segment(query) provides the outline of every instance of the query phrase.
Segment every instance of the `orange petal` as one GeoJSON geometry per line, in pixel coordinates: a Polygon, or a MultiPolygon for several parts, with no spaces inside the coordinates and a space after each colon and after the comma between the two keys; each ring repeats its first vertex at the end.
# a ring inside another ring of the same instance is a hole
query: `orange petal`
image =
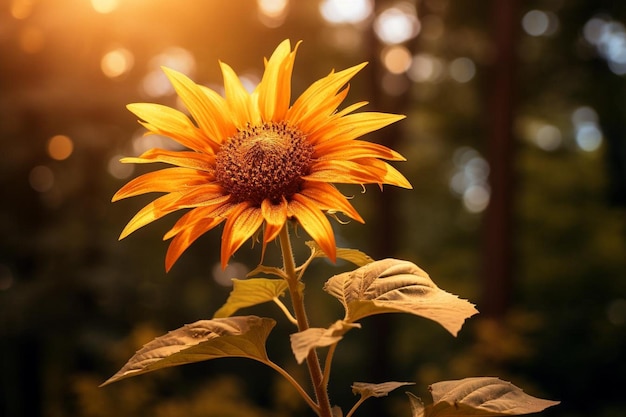
{"type": "Polygon", "coordinates": [[[206,184],[198,185],[187,190],[180,190],[178,199],[176,203],[179,208],[191,208],[207,206],[212,206],[218,204],[223,204],[229,200],[231,195],[225,194],[223,189],[219,184],[213,183],[206,184]]]}
{"type": "Polygon", "coordinates": [[[311,166],[312,173],[303,177],[305,180],[332,183],[361,184],[375,183],[378,184],[387,184],[401,187],[411,189],[411,185],[403,175],[393,167],[385,162],[374,158],[362,158],[362,159],[346,161],[338,160],[330,160],[318,161],[311,166]]]}
{"type": "Polygon", "coordinates": [[[207,183],[212,180],[212,175],[192,169],[186,168],[175,167],[173,168],[168,168],[144,174],[132,180],[126,184],[113,195],[112,201],[116,201],[125,198],[152,192],[170,192],[179,191],[186,187],[191,187],[207,183]]]}
{"type": "Polygon", "coordinates": [[[329,221],[314,201],[300,194],[294,194],[288,205],[288,215],[295,217],[303,228],[309,235],[320,247],[334,263],[336,259],[336,245],[333,231],[329,221]]]}
{"type": "Polygon", "coordinates": [[[169,193],[154,200],[139,211],[128,223],[123,230],[119,238],[120,240],[126,237],[133,232],[142,227],[168,214],[180,209],[175,203],[179,196],[177,193],[169,193]]]}
{"type": "Polygon", "coordinates": [[[376,143],[358,140],[336,140],[328,140],[316,146],[313,156],[314,158],[323,160],[328,159],[337,159],[350,160],[362,158],[377,158],[400,161],[405,161],[406,159],[396,151],[376,143]]]}
{"type": "Polygon", "coordinates": [[[232,68],[227,64],[220,62],[220,66],[223,73],[226,100],[234,122],[238,129],[244,129],[248,123],[253,125],[257,125],[261,123],[261,119],[256,106],[252,107],[251,97],[232,68]]]}
{"type": "Polygon", "coordinates": [[[262,202],[261,207],[261,212],[265,221],[265,228],[263,242],[267,243],[275,239],[281,230],[285,223],[287,218],[287,203],[284,197],[279,204],[274,205],[267,199],[262,202]]]}
{"type": "Polygon", "coordinates": [[[232,121],[227,112],[227,105],[225,99],[218,94],[209,89],[203,89],[183,74],[168,68],[163,69],[174,88],[198,125],[207,135],[211,139],[218,144],[223,142],[223,140],[235,133],[236,129],[232,121]]]}
{"type": "Polygon", "coordinates": [[[300,194],[304,195],[316,203],[320,209],[325,210],[340,211],[353,219],[364,224],[364,220],[344,196],[331,184],[323,182],[305,182],[302,190],[300,194]]]}
{"type": "Polygon", "coordinates": [[[321,143],[327,140],[334,139],[349,140],[357,138],[371,132],[375,131],[400,120],[404,119],[405,115],[400,115],[375,112],[361,112],[344,116],[316,131],[314,136],[310,139],[311,143],[321,143]]]}
{"type": "Polygon", "coordinates": [[[202,218],[183,230],[174,237],[168,248],[165,259],[165,266],[166,272],[168,272],[186,249],[203,234],[209,231],[226,219],[217,217],[215,218],[202,218]]]}
{"type": "Polygon", "coordinates": [[[234,207],[232,211],[230,212],[222,234],[221,255],[221,263],[223,270],[226,266],[229,259],[241,246],[241,245],[255,233],[263,223],[263,217],[261,211],[258,207],[250,207],[249,203],[245,202],[234,207]]]}
{"type": "Polygon", "coordinates": [[[163,135],[171,138],[186,147],[198,151],[213,153],[215,149],[215,145],[211,143],[203,132],[196,127],[186,115],[179,111],[169,107],[157,104],[145,103],[134,103],[127,105],[127,108],[138,117],[143,120],[142,125],[147,128],[150,132],[163,135]]]}
{"type": "Polygon", "coordinates": [[[315,112],[311,112],[309,117],[300,121],[298,127],[305,132],[313,132],[321,125],[328,121],[329,117],[335,112],[337,108],[345,99],[349,91],[349,87],[346,88],[334,96],[327,99],[323,104],[321,102],[319,109],[315,112]]]}
{"type": "Polygon", "coordinates": [[[292,53],[289,40],[283,40],[275,50],[270,58],[267,62],[263,76],[258,88],[258,103],[261,115],[264,121],[278,121],[284,119],[290,104],[291,96],[291,77],[297,46],[292,53]]]}
{"type": "Polygon", "coordinates": [[[167,240],[175,236],[196,223],[202,220],[210,218],[221,218],[226,219],[229,213],[234,207],[234,205],[230,203],[224,203],[216,202],[216,205],[199,207],[191,210],[184,214],[164,236],[162,240],[167,240]]]}
{"type": "Polygon", "coordinates": [[[204,171],[213,171],[215,156],[210,154],[188,151],[172,151],[154,148],[145,152],[138,157],[127,157],[122,159],[121,162],[126,163],[149,163],[160,162],[179,166],[180,167],[192,168],[204,171]]]}
{"type": "Polygon", "coordinates": [[[363,63],[339,72],[331,74],[315,82],[301,94],[290,109],[287,115],[287,119],[293,121],[297,124],[306,122],[309,118],[313,117],[322,109],[326,110],[326,104],[329,99],[333,98],[344,85],[367,64],[363,63]]]}

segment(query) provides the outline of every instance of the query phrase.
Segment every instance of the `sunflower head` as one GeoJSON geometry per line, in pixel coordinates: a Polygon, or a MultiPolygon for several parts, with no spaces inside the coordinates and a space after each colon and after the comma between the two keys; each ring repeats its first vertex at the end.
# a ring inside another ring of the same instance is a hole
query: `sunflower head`
{"type": "Polygon", "coordinates": [[[113,201],[150,192],[164,193],[139,211],[122,230],[121,239],[143,226],[172,212],[189,209],[164,237],[171,240],[166,257],[166,270],[170,269],[183,252],[200,236],[224,222],[221,250],[222,268],[242,244],[263,227],[263,246],[275,239],[288,220],[296,221],[334,262],[336,253],[334,234],[326,213],[341,212],[360,223],[364,220],[333,184],[390,184],[410,189],[409,181],[384,160],[405,160],[400,154],[384,146],[357,139],[362,136],[399,120],[405,116],[372,112],[354,112],[368,103],[362,102],[337,110],[348,94],[347,83],[365,64],[334,72],[312,84],[291,104],[291,78],[297,47],[292,50],[289,40],[284,40],[266,62],[263,78],[253,92],[249,93],[228,64],[220,63],[224,79],[225,96],[193,82],[181,73],[165,68],[165,72],[188,111],[189,115],[172,108],[156,104],[136,103],[128,106],[150,133],[168,136],[187,149],[180,151],[152,149],[137,157],[123,158],[126,163],[167,163],[170,167],[142,175],[130,181],[114,195],[113,201]]]}

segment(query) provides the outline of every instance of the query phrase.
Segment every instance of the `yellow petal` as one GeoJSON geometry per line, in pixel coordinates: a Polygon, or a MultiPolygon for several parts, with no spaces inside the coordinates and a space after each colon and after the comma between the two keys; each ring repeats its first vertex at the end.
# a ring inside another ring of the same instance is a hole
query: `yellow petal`
{"type": "Polygon", "coordinates": [[[221,249],[221,265],[224,270],[229,259],[241,246],[247,240],[259,229],[263,221],[263,217],[260,209],[256,207],[251,207],[247,201],[238,205],[230,212],[223,231],[221,249]]]}
{"type": "Polygon", "coordinates": [[[165,266],[166,272],[168,272],[186,249],[203,234],[209,231],[226,219],[217,217],[219,218],[201,218],[193,223],[191,226],[184,229],[174,237],[168,248],[165,259],[165,266]]]}
{"type": "Polygon", "coordinates": [[[155,148],[147,151],[138,157],[127,157],[122,159],[121,162],[126,163],[149,163],[160,162],[175,165],[182,167],[195,169],[209,172],[214,171],[214,166],[215,156],[211,154],[206,154],[190,151],[172,151],[155,148]]]}
{"type": "Polygon", "coordinates": [[[291,100],[291,77],[298,44],[292,53],[289,40],[284,40],[276,49],[266,64],[265,70],[261,81],[258,88],[258,104],[263,121],[279,121],[284,120],[291,100]]]}
{"type": "Polygon", "coordinates": [[[151,132],[169,137],[186,147],[198,151],[213,153],[215,149],[215,144],[211,143],[203,132],[193,125],[191,121],[186,115],[179,111],[169,107],[157,104],[145,103],[135,103],[127,105],[127,108],[138,117],[146,122],[141,123],[151,132]]]}
{"type": "Polygon", "coordinates": [[[244,129],[247,124],[257,125],[261,123],[260,115],[256,106],[252,107],[251,97],[232,68],[227,64],[220,62],[220,66],[223,74],[226,99],[228,103],[228,107],[234,122],[238,129],[244,129]]]}
{"type": "Polygon", "coordinates": [[[309,235],[320,247],[334,263],[336,259],[336,246],[333,231],[329,221],[314,201],[305,196],[296,193],[292,198],[288,205],[288,215],[296,218],[299,223],[309,235]]]}
{"type": "Polygon", "coordinates": [[[212,179],[212,175],[187,168],[168,168],[144,174],[132,180],[126,184],[113,195],[112,201],[116,201],[125,198],[152,192],[170,192],[179,191],[186,187],[191,187],[206,183],[212,179]]]}
{"type": "Polygon", "coordinates": [[[335,96],[340,89],[367,64],[363,63],[358,65],[336,73],[333,73],[315,82],[301,94],[290,109],[287,115],[287,119],[299,123],[305,123],[310,117],[314,116],[327,101],[335,96]]]}
{"type": "Polygon", "coordinates": [[[216,143],[221,143],[228,137],[235,133],[236,129],[230,117],[227,112],[227,105],[225,100],[218,94],[209,89],[203,89],[183,74],[168,68],[163,69],[181,99],[198,125],[207,135],[212,140],[216,143]]]}
{"type": "Polygon", "coordinates": [[[405,116],[393,114],[374,112],[362,112],[347,115],[331,123],[326,124],[323,128],[316,131],[314,135],[311,135],[310,142],[314,144],[323,142],[327,140],[334,139],[348,140],[357,138],[382,128],[405,118],[405,116]]]}

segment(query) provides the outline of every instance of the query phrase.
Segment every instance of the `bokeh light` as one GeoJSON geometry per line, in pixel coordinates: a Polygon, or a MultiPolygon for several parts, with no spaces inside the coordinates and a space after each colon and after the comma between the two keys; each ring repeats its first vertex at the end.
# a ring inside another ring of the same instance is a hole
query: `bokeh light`
{"type": "Polygon", "coordinates": [[[31,14],[33,9],[34,4],[34,0],[12,0],[10,8],[10,13],[13,18],[21,20],[28,18],[31,14]]]}
{"type": "Polygon", "coordinates": [[[430,54],[422,53],[413,57],[412,62],[407,74],[410,79],[415,82],[435,82],[442,79],[444,71],[444,64],[440,59],[430,54]]]}
{"type": "Polygon", "coordinates": [[[524,15],[522,19],[522,27],[527,34],[537,37],[540,36],[548,36],[554,34],[558,28],[558,17],[554,14],[555,13],[537,10],[531,10],[524,15]]]}
{"type": "Polygon", "coordinates": [[[49,139],[47,146],[47,152],[51,158],[59,161],[67,159],[73,153],[74,147],[73,141],[69,137],[65,135],[55,135],[49,139]]]}
{"type": "Polygon", "coordinates": [[[323,0],[318,7],[321,15],[326,22],[333,24],[347,24],[345,23],[355,24],[363,21],[371,16],[373,9],[373,0],[323,0]]]}
{"type": "Polygon", "coordinates": [[[449,69],[450,77],[454,80],[460,83],[464,83],[468,82],[474,78],[476,72],[476,68],[474,62],[470,59],[465,57],[461,57],[453,60],[450,64],[449,69]]]}
{"type": "Polygon", "coordinates": [[[118,8],[119,4],[119,0],[91,0],[91,4],[94,10],[99,13],[103,14],[107,14],[112,12],[118,8]]]}
{"type": "Polygon", "coordinates": [[[601,145],[603,140],[603,135],[598,123],[598,116],[594,109],[588,106],[583,106],[576,109],[572,114],[572,121],[575,131],[575,140],[578,147],[582,150],[588,152],[596,151],[601,145]]]}
{"type": "Polygon", "coordinates": [[[110,158],[107,166],[109,174],[113,177],[117,179],[125,179],[129,177],[133,174],[135,165],[131,164],[126,164],[119,161],[125,156],[117,154],[110,158]]]}
{"type": "Polygon", "coordinates": [[[598,52],[607,62],[610,70],[618,75],[622,75],[626,74],[626,27],[620,22],[600,17],[595,17],[588,20],[583,29],[583,35],[586,41],[595,47],[598,52]]]}
{"type": "Polygon", "coordinates": [[[386,69],[393,74],[401,74],[405,72],[410,68],[412,61],[412,57],[409,51],[406,47],[398,45],[384,48],[381,54],[381,59],[386,69]]]}
{"type": "Polygon", "coordinates": [[[415,7],[409,3],[399,3],[398,5],[389,8],[380,13],[377,17],[374,23],[374,30],[379,39],[384,43],[390,45],[402,43],[411,39],[417,36],[420,30],[421,26],[416,14],[415,7]]]}
{"type": "Polygon", "coordinates": [[[120,47],[112,50],[103,55],[100,65],[104,75],[110,78],[117,78],[131,70],[134,64],[134,56],[129,50],[120,47]]]}
{"type": "Polygon", "coordinates": [[[232,287],[233,284],[232,279],[235,278],[242,279],[247,276],[250,271],[248,267],[244,264],[239,262],[230,262],[225,269],[222,269],[221,264],[217,263],[213,266],[212,271],[213,278],[216,283],[222,286],[227,287],[232,287]]]}
{"type": "Polygon", "coordinates": [[[449,185],[451,192],[462,200],[464,208],[471,213],[480,213],[486,209],[490,200],[490,188],[488,184],[488,180],[490,168],[488,162],[475,149],[468,147],[461,147],[454,152],[453,156],[454,170],[450,178],[449,185]]]}
{"type": "Polygon", "coordinates": [[[561,146],[562,142],[562,135],[560,129],[553,125],[549,124],[545,124],[537,129],[535,137],[535,142],[538,147],[544,150],[549,151],[553,151],[557,149],[561,146]]]}
{"type": "Polygon", "coordinates": [[[52,170],[46,166],[40,165],[31,169],[29,176],[29,182],[31,187],[36,191],[41,193],[46,192],[51,190],[54,185],[54,174],[52,170]]]}
{"type": "Polygon", "coordinates": [[[152,58],[149,63],[149,71],[144,77],[142,83],[142,89],[148,96],[157,97],[168,95],[173,93],[174,89],[161,68],[162,66],[173,69],[193,78],[195,74],[196,62],[194,55],[186,49],[178,46],[171,46],[152,58]]]}
{"type": "Polygon", "coordinates": [[[284,21],[288,12],[289,0],[257,0],[257,7],[259,20],[266,26],[272,28],[280,26],[284,21]]]}

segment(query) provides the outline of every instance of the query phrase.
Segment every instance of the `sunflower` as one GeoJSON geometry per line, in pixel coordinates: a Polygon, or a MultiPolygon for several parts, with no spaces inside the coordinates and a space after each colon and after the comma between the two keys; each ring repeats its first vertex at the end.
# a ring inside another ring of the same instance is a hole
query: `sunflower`
{"type": "Polygon", "coordinates": [[[298,45],[292,50],[289,40],[284,40],[265,63],[264,75],[254,91],[249,94],[230,65],[220,62],[225,92],[224,97],[209,88],[196,84],[184,75],[171,69],[162,68],[191,116],[169,107],[148,103],[135,103],[127,106],[149,132],[170,137],[188,150],[180,151],[152,149],[137,157],[122,158],[123,163],[164,163],[171,166],[136,177],[120,189],[113,197],[113,201],[150,192],[166,193],[148,204],[131,219],[120,235],[120,240],[147,224],[178,210],[189,209],[163,237],[171,240],[164,265],[168,271],[184,251],[200,236],[224,222],[221,245],[221,264],[224,269],[230,257],[263,226],[262,246],[275,239],[288,220],[293,220],[303,228],[332,261],[336,258],[336,247],[332,227],[326,215],[341,212],[353,220],[364,223],[360,215],[332,183],[393,185],[412,188],[406,178],[384,160],[398,161],[405,160],[399,153],[381,145],[357,139],[361,136],[402,119],[402,115],[371,112],[354,112],[368,103],[360,102],[337,111],[349,91],[348,81],[364,67],[364,63],[329,75],[313,83],[291,104],[291,76],[298,45]]]}

